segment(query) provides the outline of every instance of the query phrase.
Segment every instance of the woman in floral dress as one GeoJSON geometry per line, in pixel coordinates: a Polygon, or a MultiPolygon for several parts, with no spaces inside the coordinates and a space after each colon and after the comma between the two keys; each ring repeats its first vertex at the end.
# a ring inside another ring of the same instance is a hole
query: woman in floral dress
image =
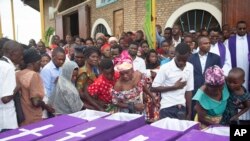
{"type": "Polygon", "coordinates": [[[147,95],[150,95],[153,101],[155,101],[153,96],[148,89],[146,83],[146,76],[138,71],[134,71],[133,69],[132,60],[127,51],[123,51],[120,57],[115,60],[115,70],[119,71],[120,75],[120,77],[111,91],[112,95],[112,101],[115,106],[115,112],[137,113],[143,113],[145,107],[143,99],[143,93],[147,95]]]}

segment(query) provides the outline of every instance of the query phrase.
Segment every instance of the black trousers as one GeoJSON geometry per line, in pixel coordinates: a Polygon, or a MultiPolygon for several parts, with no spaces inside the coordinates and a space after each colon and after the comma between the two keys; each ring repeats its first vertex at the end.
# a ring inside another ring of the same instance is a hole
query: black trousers
{"type": "Polygon", "coordinates": [[[172,118],[176,118],[182,120],[182,119],[186,119],[186,107],[181,105],[176,105],[174,106],[168,107],[160,110],[160,119],[166,118],[167,117],[172,118]]]}

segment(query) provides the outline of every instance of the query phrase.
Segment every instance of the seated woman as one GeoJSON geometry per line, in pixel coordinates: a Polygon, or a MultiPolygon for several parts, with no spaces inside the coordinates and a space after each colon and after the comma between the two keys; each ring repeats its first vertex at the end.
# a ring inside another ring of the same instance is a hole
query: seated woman
{"type": "Polygon", "coordinates": [[[149,91],[146,84],[146,78],[143,74],[138,71],[133,71],[132,59],[129,55],[127,51],[123,51],[119,58],[116,58],[115,63],[115,70],[119,71],[120,75],[120,77],[115,84],[113,89],[111,90],[112,96],[112,101],[113,103],[116,107],[114,111],[115,112],[137,113],[141,113],[144,109],[145,107],[143,101],[143,92],[146,94],[150,95],[153,100],[151,101],[155,101],[153,96],[149,91]]]}
{"type": "Polygon", "coordinates": [[[79,93],[75,86],[75,82],[78,74],[78,66],[75,62],[71,61],[67,61],[62,67],[62,74],[59,76],[54,89],[51,96],[50,95],[48,103],[55,109],[55,114],[68,114],[76,112],[82,110],[84,105],[82,101],[81,100],[79,93]]]}
{"type": "Polygon", "coordinates": [[[223,84],[225,84],[225,78],[223,74],[223,70],[218,66],[214,66],[210,67],[206,70],[205,75],[205,84],[199,89],[198,90],[192,100],[196,100],[195,110],[197,111],[198,119],[198,120],[201,124],[202,129],[203,128],[210,125],[214,125],[219,124],[222,118],[222,115],[225,109],[227,104],[227,100],[229,97],[229,92],[227,86],[223,84]]]}

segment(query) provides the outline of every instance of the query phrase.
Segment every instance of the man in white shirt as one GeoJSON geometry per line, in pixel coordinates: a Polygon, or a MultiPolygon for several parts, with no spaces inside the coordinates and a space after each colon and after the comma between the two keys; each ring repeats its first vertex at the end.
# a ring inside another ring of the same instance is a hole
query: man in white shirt
{"type": "MultiPolygon", "coordinates": [[[[250,60],[249,56],[250,46],[250,35],[247,35],[247,23],[244,21],[239,21],[237,24],[237,35],[235,36],[231,36],[225,44],[226,47],[228,47],[231,54],[231,59],[232,67],[238,67],[243,69],[245,73],[245,82],[243,85],[249,92],[250,87],[249,86],[249,64],[250,60]]],[[[250,120],[250,111],[246,112],[248,113],[243,114],[240,118],[241,119],[246,120],[250,120]]]]}
{"type": "Polygon", "coordinates": [[[218,29],[214,28],[212,28],[209,33],[209,37],[211,41],[211,46],[209,52],[216,54],[220,56],[222,69],[224,71],[224,75],[227,76],[229,72],[232,68],[231,61],[231,56],[228,48],[224,46],[224,44],[220,42],[218,42],[219,38],[219,34],[220,34],[218,29]]]}
{"type": "Polygon", "coordinates": [[[176,54],[175,58],[170,61],[169,63],[162,65],[153,82],[152,87],[152,91],[157,92],[161,92],[161,96],[162,98],[160,102],[161,105],[160,110],[160,117],[161,119],[166,117],[182,119],[190,119],[191,117],[191,105],[192,91],[194,87],[193,66],[188,62],[187,61],[189,57],[190,53],[190,49],[188,45],[184,43],[181,43],[177,45],[176,50],[175,49],[176,54]]]}
{"type": "Polygon", "coordinates": [[[132,57],[133,61],[133,66],[135,72],[137,70],[142,73],[146,73],[146,67],[145,62],[142,58],[137,56],[138,48],[139,47],[138,43],[134,42],[130,43],[128,50],[129,55],[132,57]]]}
{"type": "Polygon", "coordinates": [[[8,41],[4,44],[3,49],[3,56],[0,60],[0,78],[1,82],[0,89],[0,131],[2,132],[9,129],[14,129],[18,127],[16,111],[13,100],[14,90],[16,86],[15,68],[15,64],[16,65],[20,64],[23,58],[23,50],[22,46],[18,43],[14,41],[8,41]]]}

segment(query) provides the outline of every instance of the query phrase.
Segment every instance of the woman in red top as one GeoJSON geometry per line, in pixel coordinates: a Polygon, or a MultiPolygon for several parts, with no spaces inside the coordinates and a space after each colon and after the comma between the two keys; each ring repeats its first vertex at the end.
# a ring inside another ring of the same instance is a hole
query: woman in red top
{"type": "Polygon", "coordinates": [[[88,92],[90,96],[92,96],[98,104],[102,106],[102,108],[107,110],[107,109],[112,102],[111,87],[112,89],[119,77],[119,73],[114,71],[114,67],[113,63],[111,59],[103,59],[102,61],[101,59],[100,68],[102,73],[88,88],[88,92]]]}

